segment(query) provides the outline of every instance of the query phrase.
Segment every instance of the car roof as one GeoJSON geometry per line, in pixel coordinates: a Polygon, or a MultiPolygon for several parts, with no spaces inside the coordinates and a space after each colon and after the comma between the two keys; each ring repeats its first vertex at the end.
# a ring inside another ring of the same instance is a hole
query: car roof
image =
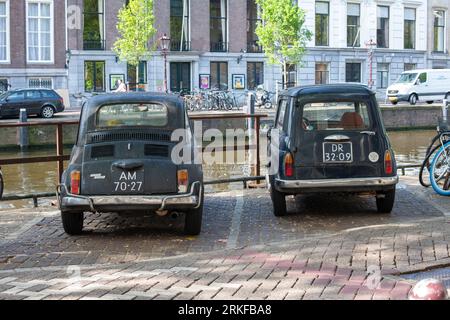
{"type": "Polygon", "coordinates": [[[280,95],[285,96],[297,97],[301,95],[309,95],[332,94],[349,94],[370,95],[374,95],[375,93],[373,90],[369,89],[366,85],[354,83],[339,83],[337,84],[309,85],[307,85],[290,88],[280,93],[280,95]]]}
{"type": "Polygon", "coordinates": [[[450,69],[416,69],[412,70],[405,71],[402,73],[415,73],[432,72],[450,72],[450,69]]]}
{"type": "Polygon", "coordinates": [[[125,93],[110,93],[93,96],[93,97],[88,99],[88,101],[85,106],[89,109],[96,108],[100,106],[105,104],[126,103],[141,103],[146,101],[165,102],[170,105],[178,106],[182,106],[181,102],[181,98],[177,95],[157,92],[129,92],[125,93]]]}

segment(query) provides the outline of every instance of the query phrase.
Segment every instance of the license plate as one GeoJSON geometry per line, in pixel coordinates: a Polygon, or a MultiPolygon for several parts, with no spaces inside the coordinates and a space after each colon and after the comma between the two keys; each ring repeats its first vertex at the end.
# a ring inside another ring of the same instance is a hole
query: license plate
{"type": "Polygon", "coordinates": [[[112,194],[142,194],[144,191],[144,170],[136,171],[127,171],[112,171],[112,194]]]}
{"type": "Polygon", "coordinates": [[[341,143],[327,142],[323,142],[323,163],[349,163],[353,162],[353,158],[352,143],[348,142],[341,143]]]}
{"type": "Polygon", "coordinates": [[[396,101],[399,99],[396,97],[388,97],[389,101],[396,101]]]}

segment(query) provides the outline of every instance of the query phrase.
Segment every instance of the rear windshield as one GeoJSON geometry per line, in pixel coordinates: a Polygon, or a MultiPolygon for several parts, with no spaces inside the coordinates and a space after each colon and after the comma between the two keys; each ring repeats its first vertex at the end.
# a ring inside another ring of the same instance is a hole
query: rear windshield
{"type": "Polygon", "coordinates": [[[309,103],[304,105],[303,110],[303,115],[302,126],[305,131],[329,130],[357,130],[366,129],[371,126],[367,103],[362,102],[322,102],[318,103],[309,103]]]}
{"type": "Polygon", "coordinates": [[[163,127],[167,125],[168,121],[168,111],[166,106],[159,104],[116,104],[112,105],[104,105],[98,110],[97,117],[97,127],[119,127],[123,126],[136,127],[146,126],[157,127],[163,127]]]}

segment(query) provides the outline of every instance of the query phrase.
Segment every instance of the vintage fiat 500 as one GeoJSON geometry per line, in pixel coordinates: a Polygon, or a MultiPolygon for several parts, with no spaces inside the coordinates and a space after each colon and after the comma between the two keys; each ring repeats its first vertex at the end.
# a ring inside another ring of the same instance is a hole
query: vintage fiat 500
{"type": "Polygon", "coordinates": [[[269,154],[269,173],[267,177],[275,216],[286,215],[286,196],[307,193],[368,193],[375,196],[378,213],[391,213],[395,198],[395,190],[398,179],[394,155],[381,118],[381,114],[373,91],[362,85],[350,84],[306,86],[289,89],[280,95],[274,127],[268,133],[270,143],[269,154]]]}
{"type": "Polygon", "coordinates": [[[189,152],[193,155],[196,147],[183,101],[175,96],[163,94],[139,93],[128,93],[97,96],[88,101],[82,109],[78,135],[67,170],[63,172],[62,182],[57,191],[64,230],[69,234],[80,234],[83,228],[84,212],[116,212],[120,213],[137,212],[154,212],[162,216],[169,214],[185,214],[185,234],[198,235],[201,229],[203,206],[203,176],[201,164],[172,159],[172,151],[176,146],[185,152],[189,152]],[[176,129],[180,133],[177,141],[172,141],[172,134],[176,129]]]}

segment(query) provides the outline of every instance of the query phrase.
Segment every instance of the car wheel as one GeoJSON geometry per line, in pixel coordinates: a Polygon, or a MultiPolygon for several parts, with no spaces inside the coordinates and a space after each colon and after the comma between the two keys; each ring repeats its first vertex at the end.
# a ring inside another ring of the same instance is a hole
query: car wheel
{"type": "Polygon", "coordinates": [[[271,182],[270,193],[272,201],[273,207],[273,214],[278,217],[284,216],[287,214],[286,199],[286,195],[278,191],[274,188],[274,180],[275,179],[271,178],[271,182]]]}
{"type": "Polygon", "coordinates": [[[426,101],[427,104],[431,104],[435,101],[426,101]]]}
{"type": "Polygon", "coordinates": [[[66,233],[70,235],[78,235],[82,233],[83,226],[84,214],[83,212],[63,211],[62,210],[61,215],[63,227],[66,233]]]}
{"type": "Polygon", "coordinates": [[[53,117],[55,112],[54,111],[53,107],[49,106],[44,106],[41,111],[40,115],[43,119],[44,118],[48,119],[53,117]]]}
{"type": "Polygon", "coordinates": [[[377,193],[376,203],[377,207],[377,211],[380,213],[391,213],[394,204],[395,198],[395,189],[390,190],[377,193]]]}
{"type": "Polygon", "coordinates": [[[416,94],[411,94],[411,96],[409,98],[409,103],[412,105],[416,105],[418,98],[416,94]]]}

